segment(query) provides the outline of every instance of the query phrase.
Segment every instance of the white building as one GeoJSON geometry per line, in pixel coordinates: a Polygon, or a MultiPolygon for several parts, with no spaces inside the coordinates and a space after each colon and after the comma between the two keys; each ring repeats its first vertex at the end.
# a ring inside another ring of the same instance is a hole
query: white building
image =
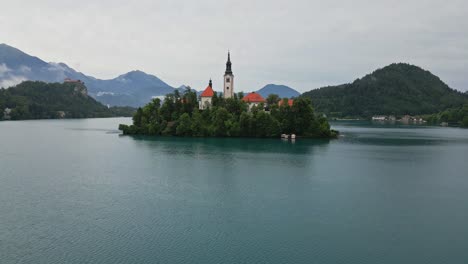
{"type": "Polygon", "coordinates": [[[374,121],[384,121],[388,118],[385,116],[373,116],[372,119],[374,121]]]}
{"type": "Polygon", "coordinates": [[[209,84],[203,92],[200,97],[201,99],[199,103],[199,109],[202,110],[209,108],[212,104],[212,97],[214,96],[214,92],[212,88],[212,82],[210,78],[209,84]]]}
{"type": "Polygon", "coordinates": [[[9,108],[5,108],[4,111],[3,119],[8,120],[11,118],[10,115],[12,110],[9,108]]]}
{"type": "Polygon", "coordinates": [[[249,112],[252,108],[252,107],[260,105],[261,103],[265,103],[266,101],[261,95],[255,92],[251,92],[242,98],[242,100],[248,104],[249,110],[249,112]]]}
{"type": "Polygon", "coordinates": [[[228,59],[226,65],[226,70],[224,76],[224,91],[223,89],[224,94],[223,94],[225,99],[228,98],[233,98],[234,94],[234,76],[231,68],[232,64],[230,60],[230,52],[228,52],[228,59]]]}

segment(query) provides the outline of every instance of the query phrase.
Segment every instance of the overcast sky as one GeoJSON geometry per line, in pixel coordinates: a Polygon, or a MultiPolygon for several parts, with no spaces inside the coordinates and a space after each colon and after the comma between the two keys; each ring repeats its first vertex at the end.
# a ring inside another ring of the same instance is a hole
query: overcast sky
{"type": "Polygon", "coordinates": [[[468,0],[408,0],[402,1],[356,0],[342,1],[334,0],[322,1],[304,0],[232,1],[210,0],[185,1],[169,0],[128,1],[114,0],[93,1],[59,0],[23,1],[0,0],[0,43],[5,43],[48,61],[63,62],[83,73],[104,79],[113,78],[128,71],[138,69],[157,76],[172,86],[187,84],[198,90],[205,88],[211,76],[215,90],[221,90],[227,52],[230,48],[237,90],[249,91],[258,89],[268,83],[285,84],[302,92],[323,86],[346,83],[393,62],[406,62],[420,66],[437,75],[452,87],[461,90],[468,90],[468,0]]]}

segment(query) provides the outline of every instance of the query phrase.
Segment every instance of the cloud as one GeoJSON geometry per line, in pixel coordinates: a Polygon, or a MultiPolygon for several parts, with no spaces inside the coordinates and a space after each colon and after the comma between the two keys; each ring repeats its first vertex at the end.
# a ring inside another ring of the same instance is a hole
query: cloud
{"type": "Polygon", "coordinates": [[[19,68],[19,71],[23,73],[27,73],[31,72],[31,68],[25,65],[21,65],[19,68]]]}
{"type": "Polygon", "coordinates": [[[27,80],[27,78],[23,76],[19,76],[12,74],[12,70],[4,63],[0,63],[0,88],[8,88],[12,86],[14,86],[26,80],[27,80]]]}
{"type": "Polygon", "coordinates": [[[4,63],[0,64],[0,77],[3,77],[4,76],[11,71],[11,69],[7,67],[8,66],[4,63]]]}
{"type": "Polygon", "coordinates": [[[71,65],[81,64],[79,70],[102,79],[114,77],[134,69],[140,69],[156,75],[174,86],[186,83],[197,89],[203,89],[211,76],[216,90],[221,90],[227,48],[231,51],[237,90],[256,90],[268,83],[283,83],[304,92],[320,86],[350,82],[376,69],[394,62],[406,62],[418,65],[438,75],[451,86],[458,89],[468,89],[468,81],[465,76],[468,65],[468,0],[391,0],[384,1],[356,0],[352,1],[344,0],[327,1],[319,0],[235,0],[164,1],[160,0],[136,0],[137,4],[130,5],[124,0],[78,1],[73,2],[74,8],[69,8],[70,0],[55,0],[33,1],[18,0],[2,3],[0,40],[49,61],[64,61],[71,65]],[[29,17],[27,22],[18,23],[17,17],[29,17]]]}
{"type": "Polygon", "coordinates": [[[48,71],[53,72],[55,73],[58,79],[63,79],[67,77],[66,73],[64,73],[68,70],[58,63],[55,63],[51,62],[50,64],[49,62],[49,66],[47,69],[48,71]]]}
{"type": "Polygon", "coordinates": [[[12,76],[8,76],[8,78],[2,79],[0,79],[0,87],[3,88],[8,88],[16,85],[22,82],[27,80],[27,78],[23,76],[19,76],[13,75],[12,76]]]}
{"type": "Polygon", "coordinates": [[[97,93],[98,98],[100,96],[108,95],[112,95],[112,96],[116,94],[112,92],[103,92],[101,91],[97,93]]]}

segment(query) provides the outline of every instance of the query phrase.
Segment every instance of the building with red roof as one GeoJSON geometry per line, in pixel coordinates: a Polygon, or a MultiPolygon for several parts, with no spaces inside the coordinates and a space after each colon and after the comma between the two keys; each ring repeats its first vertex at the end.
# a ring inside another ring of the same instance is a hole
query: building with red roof
{"type": "Polygon", "coordinates": [[[265,99],[259,94],[255,92],[251,92],[242,98],[243,101],[249,103],[260,103],[265,102],[265,99]]]}
{"type": "Polygon", "coordinates": [[[65,78],[64,81],[64,83],[78,83],[83,84],[85,83],[80,80],[77,80],[69,78],[65,78]]]}
{"type": "MultiPolygon", "coordinates": [[[[294,100],[292,99],[286,99],[288,100],[287,103],[290,107],[293,105],[294,100]]],[[[282,99],[278,102],[278,106],[280,106],[284,104],[284,99],[282,99]]]]}
{"type": "Polygon", "coordinates": [[[257,106],[261,103],[265,103],[266,102],[264,98],[259,94],[255,92],[251,92],[242,98],[242,100],[248,104],[249,108],[249,111],[253,106],[257,106]]]}
{"type": "Polygon", "coordinates": [[[212,80],[210,79],[209,83],[205,90],[204,90],[200,96],[201,100],[200,101],[199,109],[201,110],[209,108],[212,104],[212,97],[214,96],[214,92],[212,86],[212,80]]]}

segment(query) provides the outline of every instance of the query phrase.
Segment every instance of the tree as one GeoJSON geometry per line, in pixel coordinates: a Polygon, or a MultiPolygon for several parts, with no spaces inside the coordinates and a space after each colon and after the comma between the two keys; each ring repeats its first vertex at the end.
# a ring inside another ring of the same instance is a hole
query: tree
{"type": "Polygon", "coordinates": [[[231,117],[229,113],[225,108],[221,107],[215,109],[213,115],[212,119],[213,127],[213,131],[215,136],[226,136],[227,134],[227,130],[225,122],[227,120],[231,117]]]}
{"type": "Polygon", "coordinates": [[[141,107],[139,108],[138,108],[135,114],[132,119],[133,119],[133,122],[135,126],[141,126],[142,124],[141,120],[142,120],[143,115],[143,111],[141,107]]]}
{"type": "Polygon", "coordinates": [[[464,127],[468,127],[468,115],[464,116],[464,117],[462,121],[462,126],[464,127]]]}
{"type": "Polygon", "coordinates": [[[247,136],[251,135],[252,128],[251,127],[252,119],[251,114],[250,114],[246,112],[242,112],[240,116],[239,121],[240,135],[243,136],[247,137],[247,136]]]}
{"type": "Polygon", "coordinates": [[[293,133],[302,135],[307,133],[310,129],[313,122],[314,122],[315,116],[314,111],[311,105],[310,98],[297,98],[294,102],[291,108],[291,112],[293,123],[291,128],[293,133]]]}
{"type": "MultiPolygon", "coordinates": [[[[276,102],[269,112],[264,110],[263,102],[249,110],[246,104],[238,96],[224,100],[217,95],[213,97],[214,105],[210,108],[199,111],[194,96],[191,91],[186,91],[179,102],[181,106],[177,106],[177,95],[168,95],[160,107],[158,101],[153,101],[141,109],[138,109],[133,118],[135,123],[131,126],[120,126],[125,134],[139,134],[185,136],[211,136],[234,137],[242,136],[249,137],[278,137],[282,133],[295,133],[300,136],[321,137],[331,137],[332,133],[326,119],[322,117],[316,117],[310,100],[306,98],[297,98],[292,107],[286,103],[279,107],[276,102]]],[[[271,97],[272,101],[278,100],[271,97]]]]}
{"type": "Polygon", "coordinates": [[[122,116],[132,116],[135,110],[131,108],[114,107],[108,108],[87,95],[87,89],[83,84],[65,83],[47,83],[36,81],[26,81],[8,89],[0,89],[0,118],[3,117],[3,112],[5,108],[10,108],[11,112],[10,117],[15,120],[28,119],[70,118],[86,118],[99,117],[122,116]]]}
{"type": "Polygon", "coordinates": [[[324,87],[307,92],[302,95],[311,99],[317,111],[327,114],[328,116],[349,117],[358,117],[369,118],[373,115],[404,115],[409,114],[414,115],[438,113],[450,108],[457,108],[468,102],[468,96],[451,88],[436,76],[416,66],[400,63],[387,66],[352,82],[352,83],[335,86],[324,87]]]}
{"type": "Polygon", "coordinates": [[[280,135],[281,131],[280,123],[276,120],[269,114],[263,111],[258,111],[255,115],[255,136],[258,137],[275,137],[280,135]]]}
{"type": "Polygon", "coordinates": [[[191,130],[193,136],[200,137],[205,135],[203,118],[199,111],[197,110],[196,109],[193,113],[192,117],[191,130]]]}
{"type": "Polygon", "coordinates": [[[230,137],[236,137],[240,136],[240,126],[234,116],[230,116],[232,117],[230,118],[224,122],[224,124],[226,128],[226,135],[230,137]]]}
{"type": "Polygon", "coordinates": [[[188,113],[185,113],[180,116],[176,130],[176,134],[179,136],[187,136],[191,135],[191,130],[192,122],[190,117],[188,113]]]}
{"type": "Polygon", "coordinates": [[[439,124],[443,122],[447,122],[452,124],[450,125],[459,125],[463,127],[468,127],[468,104],[467,104],[462,107],[458,108],[450,108],[436,114],[433,114],[425,117],[425,119],[428,123],[433,124],[439,124]]]}
{"type": "Polygon", "coordinates": [[[274,105],[278,105],[278,103],[280,100],[279,96],[276,94],[272,94],[268,95],[268,96],[266,100],[268,106],[270,107],[274,105]]]}

